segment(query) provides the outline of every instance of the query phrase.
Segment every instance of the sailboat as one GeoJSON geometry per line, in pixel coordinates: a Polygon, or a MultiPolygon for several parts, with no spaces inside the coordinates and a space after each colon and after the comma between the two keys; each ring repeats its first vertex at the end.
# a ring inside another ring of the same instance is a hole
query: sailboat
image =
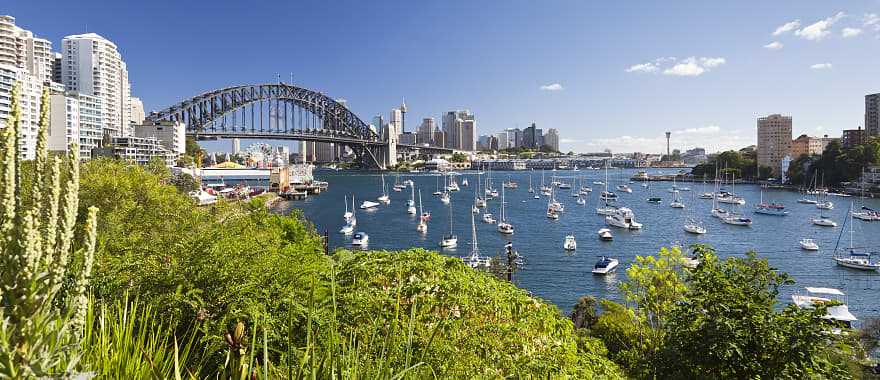
{"type": "Polygon", "coordinates": [[[545,179],[544,175],[545,175],[543,168],[542,171],[541,184],[540,189],[542,194],[549,197],[551,188],[545,185],[545,179]]]}
{"type": "Polygon", "coordinates": [[[450,200],[449,187],[447,184],[447,179],[448,178],[444,177],[444,190],[440,196],[440,199],[443,204],[450,204],[450,200]]]}
{"type": "Polygon", "coordinates": [[[706,234],[707,230],[701,223],[695,219],[696,213],[696,204],[695,199],[696,198],[692,197],[692,207],[693,211],[689,212],[689,216],[683,226],[684,231],[690,233],[698,235],[706,234]]]}
{"type": "Polygon", "coordinates": [[[677,188],[675,184],[675,177],[673,177],[673,186],[672,190],[673,198],[672,202],[670,202],[670,207],[675,208],[685,208],[685,206],[683,202],[681,202],[680,197],[680,192],[677,188]]]}
{"type": "Polygon", "coordinates": [[[716,166],[715,181],[712,200],[713,201],[712,206],[711,215],[718,218],[722,219],[728,216],[728,211],[720,207],[719,207],[717,194],[719,193],[719,186],[720,180],[718,177],[718,171],[716,166]]]}
{"type": "Polygon", "coordinates": [[[650,185],[651,178],[649,177],[648,176],[643,184],[644,187],[648,188],[649,194],[650,195],[648,199],[647,200],[648,203],[660,204],[662,202],[662,198],[653,195],[653,189],[650,185]]]}
{"type": "MultiPolygon", "coordinates": [[[[854,269],[870,271],[875,271],[880,269],[880,262],[871,262],[871,253],[867,252],[857,252],[853,245],[854,237],[853,239],[854,230],[852,222],[852,216],[853,206],[851,202],[849,217],[850,227],[850,244],[848,250],[849,256],[839,255],[835,247],[835,255],[833,259],[838,265],[854,269]]],[[[844,222],[844,228],[846,223],[844,222]]]]}
{"type": "MultiPolygon", "coordinates": [[[[625,183],[620,183],[622,184],[617,185],[617,190],[627,193],[632,193],[632,189],[626,184],[625,183]]],[[[622,182],[622,169],[620,169],[619,172],[619,180],[622,182]]]]}
{"type": "Polygon", "coordinates": [[[428,227],[427,223],[430,218],[430,213],[425,213],[422,207],[422,202],[421,191],[419,191],[419,211],[420,215],[419,222],[417,226],[417,231],[423,234],[427,232],[428,227]]]}
{"type": "Polygon", "coordinates": [[[716,197],[717,201],[721,203],[743,205],[746,203],[745,199],[735,194],[735,180],[736,182],[735,174],[733,174],[731,184],[732,188],[731,192],[720,191],[716,197]]]}
{"type": "Polygon", "coordinates": [[[805,196],[797,200],[797,202],[803,204],[816,204],[818,203],[815,199],[810,199],[807,195],[813,192],[811,189],[816,187],[816,181],[818,177],[818,173],[819,172],[815,171],[812,179],[811,179],[810,183],[806,189],[802,189],[805,196]]]}
{"type": "Polygon", "coordinates": [[[501,208],[500,221],[498,224],[498,231],[503,234],[513,234],[514,230],[513,226],[507,221],[506,217],[505,206],[505,194],[504,187],[502,187],[501,200],[501,208]]]}
{"type": "MultiPolygon", "coordinates": [[[[345,214],[351,214],[349,218],[346,219],[346,225],[342,227],[342,228],[339,232],[345,235],[350,235],[354,233],[354,229],[357,223],[356,217],[354,212],[355,208],[354,206],[355,202],[354,195],[352,198],[352,211],[345,214]]],[[[348,208],[347,203],[347,198],[346,201],[346,208],[348,208]]]]}
{"type": "Polygon", "coordinates": [[[436,178],[436,191],[431,194],[435,196],[439,196],[443,193],[440,190],[439,180],[440,178],[438,175],[436,178]]]}
{"type": "Polygon", "coordinates": [[[515,189],[518,188],[518,184],[510,179],[510,176],[508,176],[508,180],[507,181],[502,183],[502,187],[511,189],[515,189]]]}
{"type": "Polygon", "coordinates": [[[486,207],[486,199],[485,197],[481,195],[481,176],[479,172],[478,174],[477,185],[475,189],[474,188],[475,200],[475,206],[478,208],[482,208],[486,207]]]}
{"type": "Polygon", "coordinates": [[[381,175],[382,195],[376,199],[380,202],[387,205],[390,204],[390,197],[388,196],[386,187],[384,179],[384,174],[381,175]]]}
{"type": "Polygon", "coordinates": [[[472,230],[472,238],[471,247],[472,245],[471,254],[467,257],[462,260],[469,266],[473,268],[486,267],[491,267],[491,259],[487,257],[483,257],[479,254],[478,243],[475,224],[475,219],[473,214],[471,218],[472,230]]]}
{"type": "Polygon", "coordinates": [[[448,180],[448,185],[446,186],[446,190],[452,192],[460,191],[460,188],[456,182],[455,178],[451,173],[448,177],[449,181],[448,180]]]}
{"type": "MultiPolygon", "coordinates": [[[[861,211],[857,212],[853,210],[851,213],[854,218],[864,221],[876,221],[880,220],[880,212],[871,208],[864,206],[864,183],[862,183],[860,193],[861,211]]],[[[864,177],[864,173],[861,175],[864,177]]]]}
{"type": "Polygon", "coordinates": [[[617,207],[609,205],[609,201],[613,201],[617,199],[616,194],[608,191],[607,180],[607,162],[606,160],[605,169],[605,181],[601,183],[604,185],[604,191],[600,194],[600,198],[604,203],[604,207],[597,207],[597,214],[602,215],[609,216],[614,215],[617,211],[617,207]]]}
{"type": "Polygon", "coordinates": [[[453,248],[457,246],[457,242],[458,238],[453,232],[453,218],[452,211],[453,209],[450,201],[449,206],[449,229],[448,233],[443,236],[439,245],[443,248],[453,248]]]}
{"type": "Polygon", "coordinates": [[[407,201],[408,208],[407,209],[408,214],[412,215],[416,214],[415,201],[415,197],[414,186],[409,188],[411,188],[411,199],[407,201]]]}
{"type": "Polygon", "coordinates": [[[528,193],[533,193],[535,192],[533,187],[532,184],[532,177],[530,173],[529,176],[529,182],[528,193]]]}
{"type": "Polygon", "coordinates": [[[559,214],[553,204],[552,189],[551,191],[551,197],[548,197],[548,201],[547,212],[546,214],[548,219],[558,220],[559,218],[559,214]]]}
{"type": "Polygon", "coordinates": [[[395,178],[395,182],[393,186],[393,191],[397,192],[401,192],[405,187],[406,186],[400,183],[400,177],[398,173],[395,178]]]}
{"type": "Polygon", "coordinates": [[[352,211],[349,210],[348,205],[347,196],[344,196],[344,201],[346,209],[344,214],[343,217],[344,221],[347,222],[353,217],[353,215],[352,211]]]}
{"type": "Polygon", "coordinates": [[[763,187],[760,192],[760,203],[756,205],[754,211],[756,214],[760,214],[778,216],[783,216],[788,215],[788,211],[785,210],[784,204],[772,202],[768,203],[763,202],[763,187]]]}

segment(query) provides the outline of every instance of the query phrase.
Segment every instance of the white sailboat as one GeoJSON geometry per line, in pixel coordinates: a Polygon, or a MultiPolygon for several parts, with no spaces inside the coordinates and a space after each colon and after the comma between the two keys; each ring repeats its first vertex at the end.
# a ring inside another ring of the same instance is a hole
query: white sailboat
{"type": "Polygon", "coordinates": [[[604,185],[604,189],[600,196],[600,200],[604,201],[604,206],[596,208],[597,214],[601,215],[610,216],[614,215],[617,211],[617,207],[609,204],[610,201],[616,200],[616,194],[608,191],[607,180],[607,163],[606,161],[605,170],[605,182],[600,182],[604,185]]]}
{"type": "Polygon", "coordinates": [[[862,252],[857,252],[854,246],[854,230],[852,222],[852,203],[850,209],[850,216],[849,220],[850,228],[850,243],[849,248],[847,248],[848,255],[839,255],[836,248],[833,260],[839,265],[848,268],[869,271],[877,271],[880,267],[880,262],[871,262],[871,253],[866,251],[862,252]]]}
{"type": "Polygon", "coordinates": [[[382,195],[377,198],[377,200],[381,203],[386,205],[390,204],[390,197],[388,196],[386,187],[384,179],[384,172],[381,176],[382,195]]]}
{"type": "MultiPolygon", "coordinates": [[[[346,220],[346,224],[341,228],[339,232],[345,235],[350,235],[354,233],[354,229],[357,223],[356,217],[354,212],[355,208],[354,206],[355,202],[354,195],[352,198],[352,207],[351,212],[345,212],[350,215],[346,220]]],[[[346,208],[348,208],[347,203],[347,198],[346,201],[346,208]]]]}
{"type": "MultiPolygon", "coordinates": [[[[548,203],[547,210],[546,214],[548,219],[557,220],[559,219],[559,214],[555,207],[553,205],[553,198],[551,194],[551,197],[548,197],[548,203]]],[[[551,193],[552,195],[552,191],[551,189],[551,193]]]]}
{"type": "Polygon", "coordinates": [[[408,208],[407,209],[408,214],[413,215],[415,215],[417,210],[416,211],[415,204],[415,195],[414,186],[409,188],[411,188],[411,199],[407,201],[408,208]]]}
{"type": "Polygon", "coordinates": [[[532,177],[530,173],[529,175],[529,182],[528,193],[533,193],[535,192],[532,184],[532,177]]]}
{"type": "Polygon", "coordinates": [[[509,235],[514,233],[514,227],[508,222],[506,218],[505,206],[505,194],[504,187],[502,187],[501,200],[501,207],[500,220],[498,224],[497,228],[500,233],[509,235]]]}
{"type": "Polygon", "coordinates": [[[449,206],[449,229],[448,233],[443,236],[439,245],[443,248],[453,248],[457,246],[457,242],[458,240],[457,235],[453,234],[453,218],[452,211],[453,209],[450,201],[449,206]]]}
{"type": "Polygon", "coordinates": [[[349,210],[348,205],[347,196],[344,196],[344,201],[346,210],[343,216],[344,221],[347,222],[352,218],[353,214],[351,210],[349,210]]]}
{"type": "Polygon", "coordinates": [[[427,232],[428,226],[427,222],[430,218],[430,213],[425,213],[422,207],[422,202],[421,191],[419,191],[419,211],[420,215],[419,222],[417,226],[417,231],[423,234],[427,232]]]}
{"type": "Polygon", "coordinates": [[[683,226],[684,231],[693,234],[699,235],[706,234],[707,230],[700,221],[696,220],[696,202],[695,197],[692,196],[692,210],[686,213],[689,215],[683,226]]]}
{"type": "Polygon", "coordinates": [[[487,257],[482,257],[479,253],[477,236],[474,217],[473,214],[471,218],[472,224],[472,247],[470,255],[462,260],[468,265],[473,268],[485,267],[487,268],[491,266],[491,259],[487,257]]]}
{"type": "Polygon", "coordinates": [[[481,195],[481,176],[479,172],[478,174],[477,185],[474,191],[475,197],[475,206],[478,208],[482,208],[486,207],[486,201],[485,197],[481,195]]]}

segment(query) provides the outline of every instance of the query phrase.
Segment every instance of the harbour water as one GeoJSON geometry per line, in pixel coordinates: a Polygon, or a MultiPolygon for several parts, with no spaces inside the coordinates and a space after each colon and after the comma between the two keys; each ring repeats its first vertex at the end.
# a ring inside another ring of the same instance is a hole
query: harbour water
{"type": "MultiPolygon", "coordinates": [[[[482,255],[495,256],[509,240],[524,258],[524,267],[514,276],[517,285],[567,311],[584,295],[620,300],[617,284],[626,277],[625,270],[637,256],[655,254],[661,247],[679,243],[685,246],[695,243],[711,244],[722,257],[744,254],[751,249],[768,259],[772,266],[791,275],[797,284],[782,289],[779,300],[790,303],[790,296],[808,286],[834,287],[846,292],[851,311],[859,318],[880,315],[880,273],[858,271],[837,266],[831,259],[836,243],[841,249],[849,245],[849,221],[845,235],[839,237],[851,200],[857,209],[863,205],[880,210],[880,200],[828,196],[835,205],[834,210],[819,210],[813,205],[796,203],[803,194],[782,190],[764,190],[762,199],[784,204],[790,213],[786,216],[759,215],[752,211],[762,195],[757,185],[736,185],[735,192],[747,199],[740,211],[755,222],[749,227],[727,225],[710,215],[712,201],[698,198],[699,193],[713,191],[713,183],[679,183],[693,190],[680,192],[685,209],[670,208],[672,182],[652,182],[647,189],[640,183],[631,183],[632,193],[619,193],[618,205],[631,208],[644,228],[632,231],[613,228],[614,240],[610,242],[599,241],[596,232],[607,225],[596,210],[603,187],[592,182],[605,180],[605,172],[597,170],[544,172],[547,184],[553,176],[567,177],[563,181],[571,183],[573,178],[583,178],[582,183],[593,188],[585,206],[578,205],[570,190],[558,190],[556,197],[566,208],[557,221],[546,218],[547,198],[535,199],[527,192],[530,175],[537,195],[542,175],[540,171],[492,172],[494,187],[500,191],[502,182],[509,179],[518,183],[518,189],[506,189],[508,221],[516,227],[513,236],[500,235],[495,225],[484,224],[476,214],[479,247],[482,255]],[[591,270],[599,255],[610,255],[621,260],[617,273],[607,276],[593,276],[591,270]],[[688,217],[702,221],[708,232],[704,235],[690,235],[681,228],[688,217]],[[811,224],[811,219],[821,214],[838,222],[838,227],[822,227],[811,224]],[[801,250],[798,241],[803,238],[812,238],[820,245],[818,253],[801,250]],[[577,251],[567,253],[563,248],[563,240],[568,233],[577,236],[577,251]],[[647,203],[647,197],[662,197],[660,204],[647,203]]],[[[401,174],[399,181],[410,179],[415,182],[416,202],[421,189],[424,208],[432,214],[427,235],[416,232],[417,217],[406,212],[406,201],[410,196],[409,187],[398,193],[391,189],[397,177],[393,174],[384,176],[392,202],[369,211],[357,210],[357,230],[370,234],[369,249],[395,250],[420,247],[459,257],[469,254],[471,240],[470,221],[478,173],[466,170],[457,180],[467,179],[470,185],[452,193],[451,209],[431,194],[443,186],[443,176],[431,174],[401,174]],[[453,232],[459,236],[458,249],[440,250],[439,241],[449,230],[449,211],[453,216],[453,232]]],[[[381,193],[380,174],[342,171],[318,171],[316,177],[331,184],[326,192],[303,201],[283,202],[277,206],[281,212],[299,208],[321,233],[329,232],[331,249],[350,246],[350,238],[337,232],[343,226],[344,196],[355,196],[356,207],[364,200],[375,200],[381,193]]],[[[880,251],[880,221],[868,222],[857,220],[853,222],[855,245],[873,252],[880,251]]],[[[636,170],[610,170],[608,189],[627,181],[636,170]]],[[[499,216],[500,197],[488,201],[487,211],[499,216]]],[[[651,174],[670,173],[673,169],[649,170],[651,174]]]]}

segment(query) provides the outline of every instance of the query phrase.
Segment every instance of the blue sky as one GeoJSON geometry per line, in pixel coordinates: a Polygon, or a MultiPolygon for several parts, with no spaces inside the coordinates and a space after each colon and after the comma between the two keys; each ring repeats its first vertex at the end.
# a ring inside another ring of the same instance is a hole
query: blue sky
{"type": "Polygon", "coordinates": [[[143,99],[148,112],[204,91],[229,85],[276,81],[279,73],[286,81],[292,71],[296,84],[348,100],[349,107],[366,121],[379,112],[385,115],[405,97],[408,108],[407,127],[414,128],[422,117],[437,117],[447,109],[468,108],[475,111],[479,134],[535,123],[540,127],[560,130],[563,150],[590,151],[602,150],[659,152],[664,149],[663,131],[673,131],[673,147],[687,148],[697,145],[716,151],[755,143],[755,118],[774,112],[794,116],[794,133],[839,136],[841,129],[863,125],[864,94],[880,92],[880,0],[848,1],[515,1],[171,1],[5,0],[0,13],[16,16],[18,25],[58,44],[63,36],[87,31],[98,33],[118,44],[128,67],[134,95],[143,99]]]}

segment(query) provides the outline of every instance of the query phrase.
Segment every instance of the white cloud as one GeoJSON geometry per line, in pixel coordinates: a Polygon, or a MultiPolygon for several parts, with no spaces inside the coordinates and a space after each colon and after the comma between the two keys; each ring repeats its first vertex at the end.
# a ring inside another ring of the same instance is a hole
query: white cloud
{"type": "Polygon", "coordinates": [[[841,33],[842,37],[847,38],[854,37],[859,35],[862,33],[862,29],[848,27],[843,29],[841,33]]]}
{"type": "Polygon", "coordinates": [[[769,50],[778,50],[783,48],[785,46],[781,42],[775,41],[763,46],[765,48],[769,50]]]}
{"type": "Polygon", "coordinates": [[[863,25],[866,27],[872,27],[876,30],[880,30],[880,17],[876,14],[872,13],[868,13],[863,16],[863,25]]]}
{"type": "Polygon", "coordinates": [[[664,70],[663,75],[683,76],[698,76],[703,74],[707,70],[702,67],[694,60],[687,60],[677,64],[668,69],[664,70]]]}
{"type": "Polygon", "coordinates": [[[721,65],[725,63],[726,63],[726,59],[721,57],[711,58],[702,57],[701,59],[700,57],[700,63],[701,63],[703,67],[709,68],[713,68],[721,65]]]}
{"type": "Polygon", "coordinates": [[[540,90],[545,91],[561,91],[565,88],[559,83],[551,83],[553,84],[549,84],[540,86],[540,90]]]}
{"type": "Polygon", "coordinates": [[[655,72],[659,69],[656,64],[649,62],[648,63],[636,64],[631,66],[624,71],[628,72],[635,72],[646,73],[655,72]]]}
{"type": "Polygon", "coordinates": [[[716,134],[720,132],[721,128],[715,125],[710,125],[710,126],[694,128],[690,128],[678,131],[675,133],[682,134],[716,134]]]}
{"type": "Polygon", "coordinates": [[[811,65],[810,68],[816,70],[825,70],[833,68],[831,63],[819,63],[817,64],[811,65]]]}
{"type": "Polygon", "coordinates": [[[816,22],[801,29],[795,31],[795,35],[808,40],[818,41],[825,38],[831,34],[830,28],[838,21],[846,15],[842,12],[838,12],[836,15],[816,22]]]}
{"type": "Polygon", "coordinates": [[[662,71],[663,75],[682,76],[699,76],[713,68],[720,66],[726,63],[726,59],[722,57],[690,57],[680,60],[673,57],[662,57],[650,62],[632,65],[624,71],[628,72],[649,73],[654,73],[662,71]]]}
{"type": "Polygon", "coordinates": [[[773,36],[777,36],[791,31],[796,29],[800,27],[800,20],[793,20],[795,21],[788,22],[778,27],[772,34],[773,36]]]}

